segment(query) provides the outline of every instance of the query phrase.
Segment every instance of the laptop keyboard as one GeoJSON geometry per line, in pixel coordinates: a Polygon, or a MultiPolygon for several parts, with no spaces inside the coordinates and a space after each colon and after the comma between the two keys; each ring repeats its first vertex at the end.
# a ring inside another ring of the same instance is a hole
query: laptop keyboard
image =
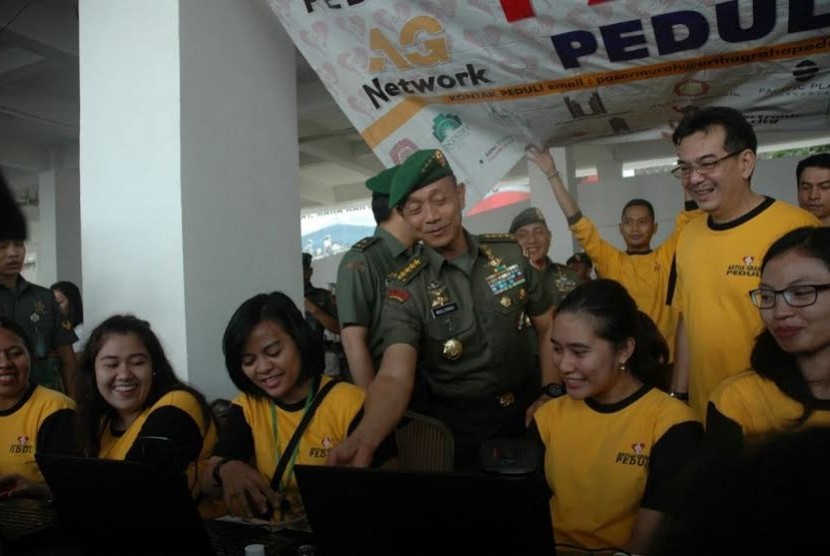
{"type": "Polygon", "coordinates": [[[249,525],[240,523],[217,520],[208,520],[205,524],[213,546],[218,556],[244,556],[244,548],[251,544],[264,544],[266,556],[293,556],[297,554],[299,546],[310,542],[310,533],[288,530],[272,531],[266,526],[249,525]]]}
{"type": "Polygon", "coordinates": [[[9,540],[14,540],[53,524],[55,519],[54,509],[32,500],[17,499],[0,502],[0,537],[9,540]]]}

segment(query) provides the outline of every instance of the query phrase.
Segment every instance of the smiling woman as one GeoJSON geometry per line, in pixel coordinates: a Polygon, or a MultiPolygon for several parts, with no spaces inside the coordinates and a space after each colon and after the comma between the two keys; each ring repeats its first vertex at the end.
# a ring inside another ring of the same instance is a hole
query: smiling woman
{"type": "Polygon", "coordinates": [[[668,354],[665,342],[653,325],[646,327],[648,317],[637,309],[636,304],[623,286],[614,280],[600,279],[579,286],[564,298],[556,313],[552,337],[554,358],[564,380],[567,393],[543,404],[534,415],[534,429],[544,449],[545,476],[553,494],[550,503],[556,541],[586,550],[614,548],[645,555],[657,527],[672,503],[671,484],[683,465],[692,458],[703,433],[700,423],[696,422],[689,407],[648,383],[648,376],[668,354]]]}
{"type": "MultiPolygon", "coordinates": [[[[148,323],[131,315],[115,315],[104,321],[91,332],[78,375],[78,391],[79,432],[83,453],[88,456],[119,460],[145,461],[178,467],[186,472],[194,498],[200,498],[198,475],[202,473],[217,438],[217,427],[207,403],[202,394],[179,380],[166,356],[159,340],[148,323]]],[[[199,507],[205,516],[214,511],[206,503],[199,507]]]]}
{"type": "Polygon", "coordinates": [[[725,380],[713,393],[709,402],[707,416],[707,439],[722,451],[735,451],[744,445],[757,444],[777,433],[790,431],[805,427],[830,425],[830,228],[805,227],[787,233],[771,245],[762,262],[760,287],[750,292],[750,298],[759,310],[766,329],[757,336],[751,356],[752,370],[725,380]]]}
{"type": "Polygon", "coordinates": [[[25,331],[13,321],[0,315],[0,443],[4,448],[0,453],[0,496],[49,497],[49,491],[35,461],[35,452],[66,453],[72,452],[72,420],[74,412],[74,403],[66,396],[53,390],[33,384],[30,380],[31,350],[25,331]]]}
{"type": "Polygon", "coordinates": [[[203,476],[203,491],[215,498],[222,498],[232,515],[282,522],[300,519],[304,513],[293,471],[294,464],[323,465],[330,449],[344,439],[356,425],[363,405],[364,392],[352,384],[342,383],[322,374],[324,366],[323,347],[292,300],[281,292],[256,295],[243,303],[229,320],[223,339],[223,348],[228,375],[241,392],[233,401],[209,466],[209,473],[203,476]]]}

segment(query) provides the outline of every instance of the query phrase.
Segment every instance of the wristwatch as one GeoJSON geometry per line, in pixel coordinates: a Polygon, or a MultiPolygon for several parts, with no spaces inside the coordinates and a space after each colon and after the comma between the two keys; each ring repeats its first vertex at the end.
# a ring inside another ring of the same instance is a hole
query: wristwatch
{"type": "Polygon", "coordinates": [[[542,387],[542,393],[547,396],[551,398],[556,398],[561,396],[566,393],[564,386],[560,384],[556,383],[548,383],[542,387]]]}

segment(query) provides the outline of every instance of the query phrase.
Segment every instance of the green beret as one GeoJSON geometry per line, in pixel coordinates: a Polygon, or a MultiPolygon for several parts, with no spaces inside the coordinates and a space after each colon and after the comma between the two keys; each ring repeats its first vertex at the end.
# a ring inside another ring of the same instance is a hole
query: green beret
{"type": "Polygon", "coordinates": [[[539,223],[543,224],[547,227],[546,221],[542,212],[539,208],[534,207],[530,207],[520,212],[513,220],[509,229],[509,233],[513,234],[520,228],[527,225],[539,223]]]}
{"type": "Polygon", "coordinates": [[[389,195],[393,178],[399,167],[397,165],[384,170],[369,179],[365,183],[366,187],[373,192],[384,195],[389,195]]]}
{"type": "Polygon", "coordinates": [[[420,150],[412,154],[400,165],[392,180],[389,203],[390,207],[398,206],[403,203],[411,192],[439,180],[444,177],[454,175],[448,162],[442,151],[435,149],[420,150]]]}
{"type": "Polygon", "coordinates": [[[303,251],[302,256],[302,261],[303,269],[308,269],[311,267],[312,259],[312,254],[303,251]]]}

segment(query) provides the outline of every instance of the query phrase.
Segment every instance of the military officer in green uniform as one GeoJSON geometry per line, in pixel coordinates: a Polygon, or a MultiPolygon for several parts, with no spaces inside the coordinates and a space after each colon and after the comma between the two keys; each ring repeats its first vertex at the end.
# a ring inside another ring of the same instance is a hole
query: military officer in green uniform
{"type": "Polygon", "coordinates": [[[525,255],[529,260],[531,264],[541,275],[545,289],[551,294],[554,307],[558,306],[563,297],[583,281],[575,271],[562,264],[553,262],[548,255],[548,251],[551,244],[552,234],[540,209],[536,207],[530,207],[520,212],[513,220],[509,229],[509,233],[514,234],[525,255]]]}
{"type": "Polygon", "coordinates": [[[389,196],[392,178],[397,170],[397,166],[385,170],[366,181],[366,187],[372,191],[372,210],[377,225],[372,236],[367,237],[354,244],[341,260],[337,276],[337,307],[341,330],[341,340],[348,363],[350,373],[355,384],[365,389],[374,378],[383,354],[384,343],[380,331],[380,326],[383,303],[390,274],[405,263],[410,257],[410,249],[415,242],[415,235],[406,225],[400,213],[389,208],[389,196]]]}
{"type": "Polygon", "coordinates": [[[540,346],[538,360],[544,382],[558,382],[550,341],[552,322],[551,299],[511,234],[473,235],[464,230],[461,220],[465,201],[464,186],[458,184],[441,150],[425,150],[414,153],[399,168],[392,181],[390,203],[424,244],[423,250],[397,271],[387,290],[381,326],[386,348],[378,375],[368,389],[363,420],[353,434],[329,453],[330,464],[368,465],[372,453],[393,428],[408,407],[417,369],[423,373],[429,391],[425,406],[417,408],[445,422],[455,435],[456,469],[477,469],[481,443],[491,438],[524,435],[525,410],[537,398],[542,385],[532,379],[538,356],[526,349],[528,336],[537,331],[540,346]]]}
{"type": "Polygon", "coordinates": [[[71,394],[74,387],[74,380],[76,369],[76,358],[72,346],[77,340],[72,324],[62,316],[53,294],[49,289],[30,283],[20,275],[25,258],[26,249],[22,238],[0,238],[0,314],[17,322],[27,333],[34,349],[32,355],[32,375],[35,382],[46,387],[71,394]]]}

